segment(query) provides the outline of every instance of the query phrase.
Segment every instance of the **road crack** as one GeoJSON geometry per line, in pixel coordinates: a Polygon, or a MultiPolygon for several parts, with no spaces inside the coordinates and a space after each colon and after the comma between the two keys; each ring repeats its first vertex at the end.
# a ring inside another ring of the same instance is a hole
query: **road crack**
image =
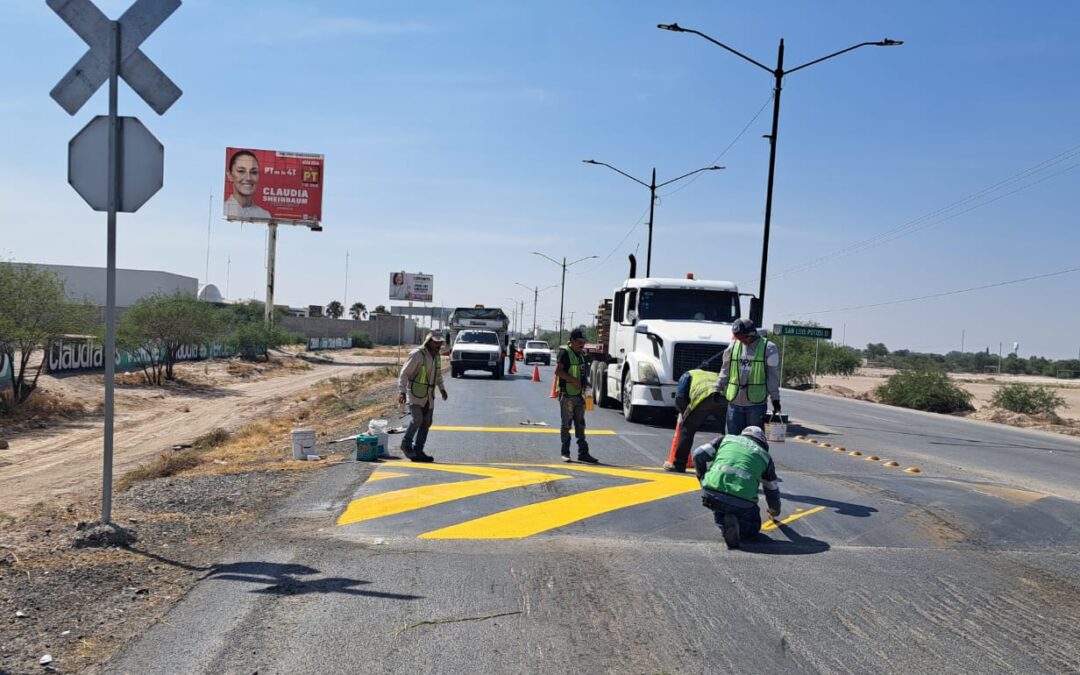
{"type": "Polygon", "coordinates": [[[480,616],[425,620],[405,625],[396,630],[394,634],[396,636],[410,629],[426,625],[437,625],[473,621],[480,621],[514,615],[523,614],[522,610],[511,611],[480,616]]]}

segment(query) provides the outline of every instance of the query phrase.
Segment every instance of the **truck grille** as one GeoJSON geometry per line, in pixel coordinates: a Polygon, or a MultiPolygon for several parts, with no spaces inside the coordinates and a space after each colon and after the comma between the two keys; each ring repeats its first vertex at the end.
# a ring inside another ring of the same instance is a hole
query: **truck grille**
{"type": "Polygon", "coordinates": [[[703,361],[715,355],[715,359],[708,364],[705,369],[714,372],[719,372],[722,364],[722,359],[719,355],[726,349],[727,345],[722,343],[680,343],[675,345],[673,361],[673,378],[676,382],[687,370],[698,368],[703,361]]]}
{"type": "Polygon", "coordinates": [[[487,363],[489,359],[489,354],[486,352],[473,352],[463,351],[459,353],[461,361],[478,361],[487,363]]]}

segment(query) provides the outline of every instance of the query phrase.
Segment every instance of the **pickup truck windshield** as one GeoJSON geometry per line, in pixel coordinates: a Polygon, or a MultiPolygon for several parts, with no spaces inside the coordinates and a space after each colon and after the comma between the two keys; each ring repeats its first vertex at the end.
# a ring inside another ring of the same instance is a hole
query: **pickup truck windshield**
{"type": "Polygon", "coordinates": [[[738,294],[732,292],[688,289],[641,289],[638,304],[638,319],[693,320],[730,323],[739,316],[738,294]]]}
{"type": "Polygon", "coordinates": [[[462,332],[457,339],[458,343],[484,344],[495,345],[499,345],[498,337],[496,333],[490,332],[462,332]]]}
{"type": "Polygon", "coordinates": [[[546,350],[550,349],[548,343],[540,341],[531,341],[526,344],[526,349],[531,349],[546,350]]]}

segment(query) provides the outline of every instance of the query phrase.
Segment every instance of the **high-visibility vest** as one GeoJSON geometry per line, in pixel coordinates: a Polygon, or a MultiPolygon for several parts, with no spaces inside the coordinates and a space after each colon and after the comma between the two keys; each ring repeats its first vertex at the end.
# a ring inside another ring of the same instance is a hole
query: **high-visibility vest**
{"type": "MultiPolygon", "coordinates": [[[[572,349],[567,345],[563,345],[560,349],[567,353],[570,364],[569,374],[581,383],[583,359],[572,349]]],[[[581,388],[560,378],[559,383],[562,391],[571,396],[576,396],[582,393],[581,388]]]]}
{"type": "Polygon", "coordinates": [[[760,478],[767,468],[771,460],[769,453],[750,438],[739,435],[727,435],[723,439],[715,457],[701,484],[705,488],[737,497],[752,502],[756,502],[760,478]]]}
{"type": "MultiPolygon", "coordinates": [[[[424,398],[428,396],[434,386],[434,382],[440,369],[440,354],[434,355],[433,372],[433,376],[429,382],[427,367],[427,360],[425,355],[421,354],[422,361],[415,377],[411,382],[411,393],[418,398],[424,398]]],[[[427,349],[423,347],[420,349],[427,349]]]]}
{"type": "Polygon", "coordinates": [[[688,371],[691,378],[689,394],[689,404],[687,410],[687,414],[698,406],[700,403],[708,398],[714,393],[716,382],[718,378],[718,373],[697,369],[688,371]]]}
{"type": "Polygon", "coordinates": [[[768,395],[766,381],[766,370],[765,357],[767,340],[759,337],[751,365],[748,384],[740,385],[740,375],[741,371],[740,362],[743,343],[738,341],[733,345],[729,365],[729,380],[726,392],[726,398],[730,401],[735,399],[741,386],[745,386],[750,402],[755,404],[764,403],[768,395]]]}

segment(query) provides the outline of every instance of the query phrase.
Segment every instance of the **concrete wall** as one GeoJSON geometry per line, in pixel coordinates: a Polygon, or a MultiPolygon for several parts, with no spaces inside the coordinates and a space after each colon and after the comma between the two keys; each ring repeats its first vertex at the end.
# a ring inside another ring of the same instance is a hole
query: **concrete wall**
{"type": "MultiPolygon", "coordinates": [[[[198,279],[160,271],[117,269],[117,306],[121,308],[128,307],[139,299],[155,293],[170,295],[180,293],[196,297],[198,290],[198,279]]],[[[106,303],[106,268],[60,265],[32,264],[36,267],[56,273],[64,282],[67,295],[75,300],[87,299],[90,303],[103,307],[106,303]]],[[[19,265],[25,263],[13,263],[19,265]]]]}
{"type": "Polygon", "coordinates": [[[400,329],[402,344],[416,344],[421,336],[417,335],[416,321],[410,319],[388,315],[372,315],[368,320],[362,321],[347,319],[314,318],[287,316],[280,319],[281,327],[290,332],[300,333],[308,337],[347,337],[351,331],[365,332],[370,335],[375,343],[387,345],[398,344],[400,329]]]}

